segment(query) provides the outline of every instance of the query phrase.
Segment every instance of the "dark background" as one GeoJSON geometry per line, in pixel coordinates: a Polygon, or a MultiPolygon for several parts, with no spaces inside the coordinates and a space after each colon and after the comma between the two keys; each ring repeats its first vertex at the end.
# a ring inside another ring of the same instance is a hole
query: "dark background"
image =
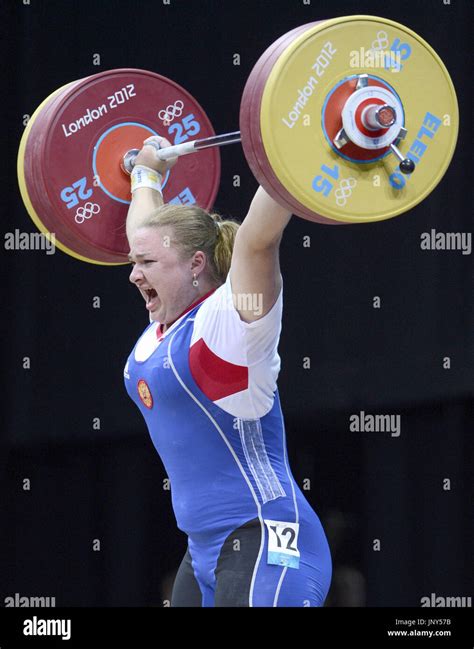
{"type": "MultiPolygon", "coordinates": [[[[400,218],[365,226],[326,227],[293,218],[282,239],[281,262],[285,285],[279,388],[286,421],[290,461],[299,485],[308,477],[312,488],[305,493],[325,524],[334,558],[334,579],[327,605],[418,606],[422,596],[472,596],[473,341],[472,256],[455,251],[420,251],[420,234],[433,228],[443,232],[472,232],[471,30],[469,0],[413,0],[384,3],[373,0],[312,1],[309,7],[300,0],[172,0],[168,7],[160,1],[67,1],[11,0],[3,5],[3,190],[1,227],[4,232],[35,230],[22,203],[16,180],[15,160],[24,120],[51,91],[67,82],[114,67],[148,68],[176,80],[201,102],[218,133],[238,129],[239,100],[249,73],[263,50],[282,33],[311,20],[360,13],[379,15],[404,23],[431,44],[445,62],[457,91],[460,108],[460,137],[454,158],[439,187],[420,205],[400,218]],[[360,412],[401,415],[402,435],[349,432],[349,415],[360,412]],[[234,52],[241,53],[241,67],[231,65],[234,52]],[[302,248],[302,236],[311,235],[311,248],[302,248]],[[101,54],[101,67],[92,65],[93,53],[101,54]],[[382,299],[381,310],[371,307],[375,295],[382,299]],[[303,369],[303,357],[311,357],[311,369],[303,369]],[[451,369],[443,369],[443,357],[451,358],[451,369]],[[373,551],[373,539],[380,539],[381,551],[373,551]],[[451,490],[443,490],[443,479],[451,480],[451,490]]],[[[176,529],[169,493],[161,487],[166,475],[138,411],[126,395],[122,376],[124,362],[147,321],[140,295],[128,282],[128,267],[108,268],[81,263],[61,253],[2,250],[3,402],[1,428],[0,607],[9,594],[56,596],[56,606],[163,605],[169,582],[186,548],[186,537],[176,529]],[[101,309],[92,309],[93,296],[101,297],[101,309]],[[101,552],[93,551],[93,539],[101,539],[101,552]],[[31,358],[31,370],[23,369],[23,357],[31,358]],[[94,417],[100,417],[101,430],[91,427],[94,417]],[[23,491],[23,479],[31,480],[31,491],[23,491]]],[[[257,186],[239,146],[222,150],[222,180],[215,207],[223,214],[242,219],[257,186]],[[231,184],[234,173],[243,177],[240,189],[231,184]]]]}

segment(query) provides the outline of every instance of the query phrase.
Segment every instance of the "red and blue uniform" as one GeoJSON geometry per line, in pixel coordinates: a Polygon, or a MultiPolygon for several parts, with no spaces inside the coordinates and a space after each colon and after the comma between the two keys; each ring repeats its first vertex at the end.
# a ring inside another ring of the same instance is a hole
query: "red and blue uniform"
{"type": "Polygon", "coordinates": [[[159,323],[153,322],[147,327],[130,354],[124,372],[126,389],[143,414],[154,445],[163,462],[171,484],[172,503],[178,526],[188,537],[188,550],[178,573],[175,605],[218,606],[318,606],[323,605],[331,580],[331,561],[329,548],[321,523],[292,476],[287,457],[284,423],[276,381],[280,368],[280,359],[277,350],[280,335],[283,298],[282,291],[272,308],[266,315],[251,323],[243,322],[233,304],[230,273],[226,282],[194,303],[163,333],[159,323]]]}

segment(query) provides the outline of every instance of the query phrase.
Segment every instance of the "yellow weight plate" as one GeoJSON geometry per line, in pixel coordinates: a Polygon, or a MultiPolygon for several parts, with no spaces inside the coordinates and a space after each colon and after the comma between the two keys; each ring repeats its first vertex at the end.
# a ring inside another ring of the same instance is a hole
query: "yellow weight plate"
{"type": "Polygon", "coordinates": [[[405,26],[383,18],[361,15],[329,19],[298,36],[279,57],[268,76],[262,95],[260,118],[261,136],[265,155],[277,179],[301,207],[304,218],[310,218],[313,212],[341,222],[371,222],[392,218],[409,210],[422,201],[437,185],[447,169],[454,152],[458,130],[458,109],[455,91],[447,70],[438,55],[421,37],[405,26]],[[338,119],[342,127],[341,110],[330,103],[340,87],[352,84],[352,93],[361,74],[368,74],[369,83],[389,90],[403,105],[402,123],[408,135],[397,144],[403,155],[412,159],[417,166],[411,175],[403,175],[399,168],[399,161],[386,147],[377,152],[362,150],[367,160],[353,155],[353,144],[337,149],[328,133],[328,120],[334,125],[338,119]]]}

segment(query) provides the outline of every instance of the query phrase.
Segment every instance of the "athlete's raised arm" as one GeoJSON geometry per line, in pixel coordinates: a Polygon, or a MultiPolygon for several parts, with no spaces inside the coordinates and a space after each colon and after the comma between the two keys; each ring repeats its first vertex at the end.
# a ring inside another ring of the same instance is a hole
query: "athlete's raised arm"
{"type": "Polygon", "coordinates": [[[241,319],[247,322],[252,322],[264,316],[272,307],[276,301],[281,289],[282,283],[279,260],[279,247],[283,232],[291,217],[287,210],[274,201],[263,188],[259,187],[252,202],[248,213],[237,233],[234,245],[230,274],[235,307],[239,312],[241,319]],[[261,296],[258,302],[263,305],[262,311],[247,310],[240,307],[250,304],[248,300],[239,300],[239,295],[250,295],[261,296]]]}
{"type": "Polygon", "coordinates": [[[176,162],[177,158],[167,161],[159,161],[156,156],[156,146],[166,147],[171,145],[170,141],[160,137],[148,138],[156,144],[145,144],[137,156],[132,175],[132,198],[130,207],[127,214],[126,231],[129,242],[134,231],[138,229],[149,214],[155,209],[163,205],[162,193],[155,190],[159,187],[161,191],[161,178],[176,162]]]}

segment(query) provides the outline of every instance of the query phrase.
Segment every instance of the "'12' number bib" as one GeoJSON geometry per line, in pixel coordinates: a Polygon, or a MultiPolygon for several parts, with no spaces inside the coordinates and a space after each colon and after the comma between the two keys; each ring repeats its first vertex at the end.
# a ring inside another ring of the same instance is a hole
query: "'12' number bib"
{"type": "Polygon", "coordinates": [[[292,523],[270,520],[264,520],[269,534],[267,563],[275,565],[284,566],[292,568],[299,568],[299,563],[300,553],[297,546],[299,529],[299,523],[292,523]]]}

